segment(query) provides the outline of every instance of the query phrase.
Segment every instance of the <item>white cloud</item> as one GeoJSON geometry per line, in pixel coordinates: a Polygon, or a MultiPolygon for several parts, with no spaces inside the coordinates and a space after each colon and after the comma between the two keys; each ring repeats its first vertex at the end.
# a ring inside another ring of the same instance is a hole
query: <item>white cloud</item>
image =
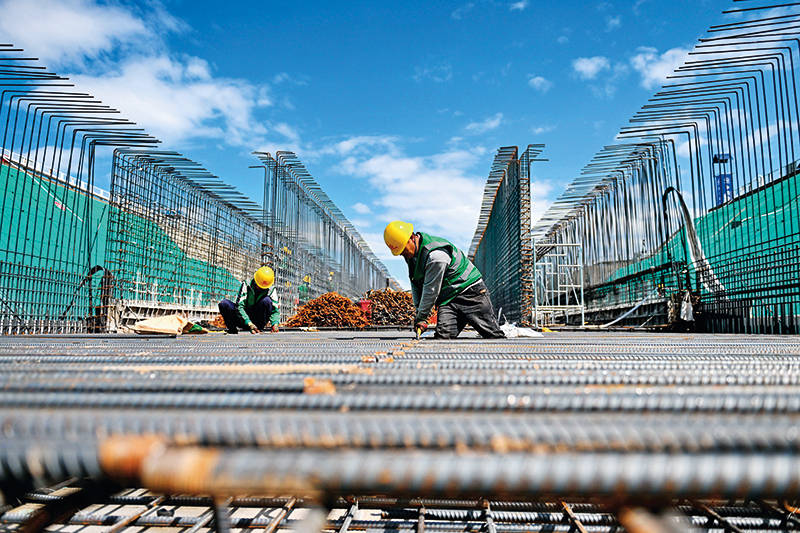
{"type": "Polygon", "coordinates": [[[413,76],[413,79],[418,82],[428,79],[437,83],[443,83],[451,80],[453,75],[452,71],[452,67],[448,62],[436,65],[428,66],[419,66],[415,67],[415,72],[413,76]]]}
{"type": "Polygon", "coordinates": [[[509,9],[513,11],[518,10],[516,11],[521,11],[525,10],[528,6],[528,0],[519,0],[521,1],[514,2],[510,4],[509,9]]]}
{"type": "Polygon", "coordinates": [[[377,148],[378,150],[395,151],[398,137],[386,135],[362,135],[358,136],[353,136],[326,146],[318,152],[323,155],[329,155],[350,156],[360,154],[374,152],[377,148]]]}
{"type": "Polygon", "coordinates": [[[189,57],[185,63],[185,73],[188,79],[207,80],[211,78],[210,68],[208,62],[200,58],[194,57],[189,57]]]}
{"type": "Polygon", "coordinates": [[[481,134],[496,129],[501,125],[503,118],[503,113],[498,112],[494,115],[482,121],[474,122],[469,123],[464,129],[471,134],[481,134]]]}
{"type": "Polygon", "coordinates": [[[0,3],[0,32],[4,37],[4,41],[10,41],[25,48],[30,53],[38,57],[50,66],[83,65],[89,60],[96,58],[115,47],[135,41],[146,43],[156,36],[144,20],[125,8],[115,5],[99,5],[91,0],[5,0],[0,3]]]}
{"type": "Polygon", "coordinates": [[[531,182],[531,221],[535,224],[547,210],[554,200],[554,186],[552,182],[538,179],[534,177],[531,182]]]}
{"type": "MultiPolygon", "coordinates": [[[[353,218],[349,218],[350,223],[357,228],[361,227],[365,228],[371,226],[371,221],[367,220],[368,219],[353,218]]],[[[360,231],[359,229],[359,233],[361,233],[360,231]]]]}
{"type": "Polygon", "coordinates": [[[610,73],[589,86],[595,97],[608,99],[613,98],[617,90],[617,84],[629,74],[629,68],[624,63],[618,63],[612,66],[610,73]]]}
{"type": "Polygon", "coordinates": [[[599,73],[610,68],[609,60],[603,56],[595,56],[591,57],[581,57],[574,60],[572,64],[573,69],[581,79],[588,80],[596,78],[599,73]]]}
{"type": "Polygon", "coordinates": [[[272,84],[278,85],[284,83],[303,86],[308,84],[305,79],[298,78],[286,72],[280,72],[272,77],[272,84]]]}
{"type": "Polygon", "coordinates": [[[300,136],[296,129],[285,123],[281,123],[273,124],[272,129],[292,142],[297,143],[300,141],[300,136]]]}
{"type": "Polygon", "coordinates": [[[370,214],[372,211],[369,206],[363,203],[359,202],[358,202],[352,206],[353,210],[362,215],[370,214]]]}
{"type": "Polygon", "coordinates": [[[668,50],[659,55],[657,48],[647,47],[640,47],[630,61],[631,65],[641,76],[641,86],[646,89],[652,89],[663,83],[666,79],[676,68],[684,63],[690,50],[678,47],[668,50]]]}
{"type": "MultiPolygon", "coordinates": [[[[124,115],[140,124],[156,136],[171,142],[177,142],[194,137],[207,137],[222,138],[231,145],[252,144],[254,137],[267,132],[253,117],[254,109],[269,105],[269,99],[265,88],[259,88],[241,80],[212,78],[204,61],[195,58],[177,60],[165,55],[133,57],[101,75],[81,74],[71,76],[81,89],[86,89],[103,101],[120,109],[124,115]]],[[[289,133],[287,129],[279,125],[284,134],[289,133]]]]}
{"type": "Polygon", "coordinates": [[[682,158],[688,159],[690,150],[695,153],[700,150],[700,148],[707,145],[707,141],[704,135],[697,136],[693,136],[688,140],[682,140],[677,143],[675,150],[677,155],[682,158]]]}
{"type": "Polygon", "coordinates": [[[541,76],[529,75],[528,78],[528,84],[530,87],[543,93],[545,93],[553,86],[552,82],[541,76]]]}
{"type": "Polygon", "coordinates": [[[558,37],[556,41],[557,43],[562,45],[567,43],[569,42],[569,38],[565,35],[562,35],[558,37]]]}
{"type": "MultiPolygon", "coordinates": [[[[425,156],[408,156],[401,147],[395,144],[379,150],[373,145],[369,151],[355,148],[341,162],[337,169],[338,173],[365,179],[374,192],[371,195],[374,224],[382,229],[384,224],[397,219],[410,221],[421,230],[448,237],[465,250],[468,246],[475,229],[485,178],[470,173],[471,168],[486,158],[486,152],[483,148],[463,149],[449,149],[443,152],[425,156]]],[[[386,248],[381,235],[364,230],[363,235],[380,257],[386,248]]]]}
{"type": "MultiPolygon", "coordinates": [[[[64,70],[80,89],[90,92],[161,139],[173,143],[195,138],[217,138],[228,144],[254,146],[266,143],[269,130],[264,121],[256,118],[256,111],[274,105],[268,85],[259,86],[242,79],[217,77],[211,65],[203,58],[175,55],[167,48],[166,33],[187,30],[185,23],[169,14],[157,0],[137,4],[95,0],[0,0],[0,32],[33,55],[39,56],[47,66],[64,70]]],[[[299,133],[285,122],[268,126],[274,133],[286,138],[294,145],[299,144],[299,133]]],[[[301,83],[283,71],[275,76],[274,83],[288,82],[301,83]]]]}
{"type": "Polygon", "coordinates": [[[606,17],[606,31],[612,31],[621,27],[621,16],[617,16],[613,17],[610,16],[606,17]]]}
{"type": "Polygon", "coordinates": [[[473,9],[475,5],[473,2],[469,2],[457,8],[451,12],[451,18],[458,20],[462,19],[464,15],[473,9]]]}
{"type": "Polygon", "coordinates": [[[556,128],[553,126],[536,126],[531,128],[530,132],[534,135],[539,135],[553,131],[556,128]]]}

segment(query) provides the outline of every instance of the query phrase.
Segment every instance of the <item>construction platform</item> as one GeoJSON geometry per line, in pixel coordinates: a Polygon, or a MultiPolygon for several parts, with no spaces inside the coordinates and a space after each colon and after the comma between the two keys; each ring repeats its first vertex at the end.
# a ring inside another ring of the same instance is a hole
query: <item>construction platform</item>
{"type": "Polygon", "coordinates": [[[701,335],[570,331],[526,339],[437,341],[402,331],[344,332],[325,331],[233,336],[218,334],[172,338],[111,336],[0,337],[0,488],[6,497],[0,523],[4,530],[197,532],[210,530],[463,531],[510,532],[533,531],[755,531],[800,530],[796,503],[800,498],[800,337],[781,336],[701,335]]]}

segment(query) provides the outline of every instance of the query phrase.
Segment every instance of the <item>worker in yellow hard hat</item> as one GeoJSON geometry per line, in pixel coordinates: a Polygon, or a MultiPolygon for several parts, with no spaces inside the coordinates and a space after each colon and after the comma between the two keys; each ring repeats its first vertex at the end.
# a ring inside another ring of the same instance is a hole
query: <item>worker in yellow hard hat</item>
{"type": "Polygon", "coordinates": [[[501,338],[505,336],[498,324],[485,283],[480,272],[464,253],[446,239],[421,232],[414,232],[413,224],[401,221],[393,221],[385,227],[384,240],[394,256],[402,255],[408,264],[413,300],[416,310],[414,329],[423,331],[428,328],[427,320],[434,306],[438,304],[438,316],[435,337],[445,339],[456,338],[468,323],[484,338],[501,338]]]}
{"type": "Polygon", "coordinates": [[[252,280],[243,281],[240,287],[236,302],[224,298],[218,306],[226,325],[228,334],[236,334],[241,329],[256,333],[263,331],[279,332],[278,326],[280,322],[279,299],[275,284],[275,278],[274,271],[269,266],[261,266],[255,273],[252,280]]]}

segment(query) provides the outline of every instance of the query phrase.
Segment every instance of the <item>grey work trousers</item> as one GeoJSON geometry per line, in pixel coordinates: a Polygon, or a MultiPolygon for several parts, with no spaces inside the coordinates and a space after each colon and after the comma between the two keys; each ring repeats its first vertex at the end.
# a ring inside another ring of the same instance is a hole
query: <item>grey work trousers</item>
{"type": "Polygon", "coordinates": [[[504,332],[500,328],[492,306],[487,288],[484,282],[480,280],[468,288],[447,304],[439,307],[435,338],[444,339],[456,338],[468,323],[484,338],[505,338],[504,332]]]}

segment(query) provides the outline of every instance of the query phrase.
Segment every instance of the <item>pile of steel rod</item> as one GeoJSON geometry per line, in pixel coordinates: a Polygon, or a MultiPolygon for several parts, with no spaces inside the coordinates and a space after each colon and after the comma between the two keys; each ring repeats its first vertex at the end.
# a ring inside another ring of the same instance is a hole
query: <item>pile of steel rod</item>
{"type": "Polygon", "coordinates": [[[327,331],[233,336],[218,334],[194,337],[0,337],[0,485],[8,505],[0,521],[8,526],[47,523],[57,530],[78,526],[147,527],[213,528],[402,531],[658,531],[678,531],[693,527],[708,531],[780,530],[795,527],[794,503],[800,496],[800,395],[800,341],[793,337],[576,332],[548,333],[543,338],[488,341],[466,337],[455,341],[415,340],[411,331],[327,331]],[[145,488],[120,493],[123,486],[145,488]]]}

